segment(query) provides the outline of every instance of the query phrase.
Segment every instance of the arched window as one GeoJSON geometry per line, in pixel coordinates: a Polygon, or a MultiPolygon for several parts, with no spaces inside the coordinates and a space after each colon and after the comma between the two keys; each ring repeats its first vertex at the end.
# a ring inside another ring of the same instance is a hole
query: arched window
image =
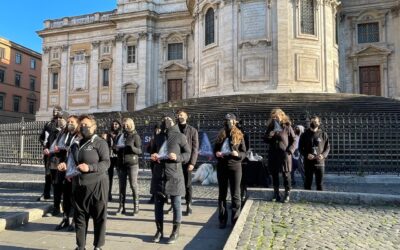
{"type": "Polygon", "coordinates": [[[205,18],[205,44],[206,46],[210,44],[214,43],[215,39],[215,35],[213,34],[215,33],[214,26],[214,10],[213,8],[209,8],[206,13],[205,18]]]}
{"type": "Polygon", "coordinates": [[[315,19],[315,9],[314,0],[301,0],[301,8],[300,12],[301,32],[303,34],[315,35],[315,27],[314,23],[315,19]]]}

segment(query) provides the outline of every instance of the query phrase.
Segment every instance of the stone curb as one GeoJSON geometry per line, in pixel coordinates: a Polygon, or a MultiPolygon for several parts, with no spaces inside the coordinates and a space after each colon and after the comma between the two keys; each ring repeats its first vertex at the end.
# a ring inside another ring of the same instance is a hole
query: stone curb
{"type": "MultiPolygon", "coordinates": [[[[396,206],[400,206],[400,195],[375,194],[371,193],[356,193],[344,192],[322,191],[294,190],[290,191],[290,198],[291,202],[295,202],[300,201],[333,204],[358,205],[373,205],[377,206],[384,205],[396,206]]],[[[253,188],[248,188],[248,196],[252,199],[271,200],[273,196],[273,189],[253,188]]],[[[285,190],[280,190],[282,194],[285,190]]]]}
{"type": "Polygon", "coordinates": [[[229,250],[236,249],[240,236],[242,232],[252,205],[254,200],[248,199],[245,204],[237,221],[233,229],[230,234],[228,239],[225,244],[223,250],[229,250]]]}
{"type": "MultiPolygon", "coordinates": [[[[356,193],[340,192],[322,191],[292,190],[290,193],[290,201],[293,202],[309,202],[333,204],[358,205],[370,205],[379,206],[383,205],[400,206],[400,195],[370,194],[372,193],[356,193]]],[[[254,200],[263,200],[270,201],[273,196],[273,189],[267,188],[248,188],[247,192],[249,198],[248,198],[234,227],[223,249],[226,250],[236,249],[242,232],[252,205],[254,200]]],[[[285,190],[280,190],[281,194],[285,190]]]]}
{"type": "Polygon", "coordinates": [[[51,204],[48,204],[41,206],[38,208],[29,209],[25,211],[17,212],[16,213],[5,218],[1,218],[0,221],[0,232],[5,230],[8,229],[16,228],[17,227],[42,218],[52,207],[52,205],[51,204]]]}

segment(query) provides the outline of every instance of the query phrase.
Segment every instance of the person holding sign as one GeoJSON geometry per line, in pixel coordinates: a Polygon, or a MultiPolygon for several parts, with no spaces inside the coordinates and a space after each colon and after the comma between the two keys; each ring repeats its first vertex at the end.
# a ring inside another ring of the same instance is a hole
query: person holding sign
{"type": "Polygon", "coordinates": [[[139,213],[139,192],[138,183],[139,159],[139,155],[142,154],[141,143],[141,139],[136,130],[134,122],[131,118],[125,118],[123,121],[123,133],[118,137],[123,139],[124,143],[124,147],[119,147],[118,152],[118,160],[119,194],[119,207],[117,211],[118,215],[126,213],[125,206],[126,195],[127,177],[129,178],[129,183],[132,191],[133,197],[133,215],[139,213]]]}
{"type": "Polygon", "coordinates": [[[279,173],[282,172],[285,190],[284,202],[289,202],[289,195],[291,188],[291,177],[290,175],[292,167],[292,156],[295,150],[296,146],[297,137],[296,137],[289,118],[281,109],[278,108],[271,111],[270,118],[267,124],[267,129],[264,137],[264,141],[269,144],[268,162],[268,166],[271,172],[274,190],[274,193],[272,201],[280,201],[279,186],[279,173]]]}
{"type": "Polygon", "coordinates": [[[299,149],[301,153],[304,157],[305,178],[304,187],[307,190],[311,190],[313,179],[314,174],[315,174],[317,190],[322,192],[323,188],[323,178],[325,166],[325,160],[328,156],[330,149],[329,139],[327,133],[321,129],[321,122],[319,116],[313,116],[310,121],[310,127],[306,131],[300,138],[299,149]]]}
{"type": "Polygon", "coordinates": [[[58,148],[58,153],[55,154],[59,159],[58,169],[57,173],[58,183],[54,187],[54,200],[58,199],[57,204],[61,204],[60,203],[62,195],[63,200],[62,204],[63,212],[63,218],[61,222],[57,225],[56,230],[60,230],[67,227],[69,231],[74,230],[73,220],[70,224],[69,218],[72,210],[72,185],[71,181],[70,176],[66,176],[66,172],[59,169],[67,168],[67,162],[69,157],[73,157],[71,154],[71,146],[75,144],[79,141],[80,137],[78,134],[78,130],[79,126],[78,117],[74,115],[70,115],[67,119],[67,126],[63,133],[58,145],[63,145],[58,148]]]}
{"type": "Polygon", "coordinates": [[[232,199],[232,209],[231,222],[233,226],[238,219],[241,209],[241,203],[240,186],[242,175],[242,170],[241,163],[246,156],[246,148],[243,134],[237,127],[236,115],[227,113],[225,116],[224,123],[224,128],[220,130],[214,148],[214,153],[218,160],[217,167],[217,174],[219,189],[218,205],[220,228],[222,229],[226,227],[228,217],[226,197],[227,197],[228,181],[230,186],[230,191],[232,199]]]}
{"type": "MultiPolygon", "coordinates": [[[[105,243],[106,224],[107,216],[108,190],[109,182],[107,173],[110,163],[109,149],[106,141],[95,134],[97,128],[96,121],[92,115],[82,115],[79,117],[80,127],[80,133],[83,137],[79,142],[77,156],[77,168],[81,174],[73,176],[72,183],[72,194],[74,198],[73,202],[75,211],[74,216],[76,230],[76,239],[77,249],[81,250],[85,249],[88,226],[90,216],[93,220],[93,224],[94,240],[93,245],[95,249],[101,248],[105,243]]],[[[66,170],[66,168],[59,168],[59,170],[66,170]]]]}
{"type": "Polygon", "coordinates": [[[185,195],[185,191],[184,178],[182,168],[182,164],[189,162],[191,152],[185,135],[181,133],[178,126],[175,122],[175,115],[173,114],[165,114],[162,119],[161,128],[161,133],[155,136],[151,152],[151,159],[154,164],[153,173],[151,183],[151,192],[155,197],[155,219],[157,230],[153,240],[155,242],[159,242],[163,237],[163,222],[164,216],[163,207],[169,194],[171,198],[173,210],[173,229],[168,242],[170,244],[176,242],[179,236],[179,230],[182,216],[181,207],[181,196],[185,195]]]}

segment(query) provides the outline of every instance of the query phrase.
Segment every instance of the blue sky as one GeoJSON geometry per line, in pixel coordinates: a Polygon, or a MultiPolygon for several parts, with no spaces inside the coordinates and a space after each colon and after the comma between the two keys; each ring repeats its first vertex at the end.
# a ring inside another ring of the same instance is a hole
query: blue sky
{"type": "Polygon", "coordinates": [[[0,29],[0,37],[3,37],[40,53],[42,53],[42,39],[37,35],[36,31],[44,29],[43,21],[49,19],[56,19],[68,16],[74,16],[116,9],[116,0],[1,0],[0,29]]]}

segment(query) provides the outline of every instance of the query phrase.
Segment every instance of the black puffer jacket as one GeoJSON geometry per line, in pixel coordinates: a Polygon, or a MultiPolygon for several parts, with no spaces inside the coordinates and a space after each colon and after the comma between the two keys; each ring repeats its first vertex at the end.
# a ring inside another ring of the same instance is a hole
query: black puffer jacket
{"type": "Polygon", "coordinates": [[[141,139],[139,135],[138,135],[136,131],[131,131],[120,135],[120,136],[124,136],[125,143],[125,147],[122,148],[118,150],[118,165],[119,167],[130,166],[138,164],[139,155],[142,154],[141,143],[141,139]]]}
{"type": "Polygon", "coordinates": [[[98,136],[94,135],[89,139],[82,139],[79,143],[78,160],[78,164],[85,163],[89,166],[89,172],[80,174],[73,179],[78,179],[80,185],[84,185],[93,184],[99,181],[108,175],[106,174],[110,164],[109,149],[106,141],[98,136]]]}
{"type": "Polygon", "coordinates": [[[182,164],[187,163],[189,160],[191,152],[185,135],[181,133],[177,125],[169,128],[167,134],[161,133],[154,138],[154,143],[152,147],[151,153],[158,153],[165,140],[167,144],[168,153],[175,153],[177,157],[176,162],[168,159],[159,161],[160,163],[154,161],[154,166],[151,184],[151,193],[156,194],[159,192],[169,195],[175,196],[179,195],[183,196],[185,193],[184,178],[182,168],[182,164]]]}

